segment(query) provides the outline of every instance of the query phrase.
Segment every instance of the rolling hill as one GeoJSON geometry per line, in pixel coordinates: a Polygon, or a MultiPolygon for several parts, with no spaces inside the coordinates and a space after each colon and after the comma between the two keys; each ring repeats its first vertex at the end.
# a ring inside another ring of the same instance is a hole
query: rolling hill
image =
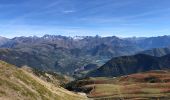
{"type": "Polygon", "coordinates": [[[170,55],[166,55],[161,57],[156,57],[148,55],[142,54],[139,54],[131,56],[127,56],[117,57],[112,59],[102,66],[97,69],[96,69],[92,71],[87,74],[87,77],[114,77],[126,75],[140,72],[144,72],[152,70],[163,70],[170,69],[170,55]]]}

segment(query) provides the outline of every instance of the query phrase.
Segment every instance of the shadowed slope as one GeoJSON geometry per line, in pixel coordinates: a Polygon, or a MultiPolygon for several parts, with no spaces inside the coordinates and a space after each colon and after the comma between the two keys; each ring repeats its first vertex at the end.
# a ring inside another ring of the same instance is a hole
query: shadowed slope
{"type": "Polygon", "coordinates": [[[156,57],[143,54],[136,54],[138,55],[131,56],[127,56],[117,57],[112,59],[105,64],[99,68],[90,72],[87,76],[98,77],[105,77],[112,76],[116,77],[117,76],[121,76],[125,75],[132,74],[140,72],[144,72],[152,70],[159,70],[170,69],[170,55],[168,55],[161,57],[156,57]]]}

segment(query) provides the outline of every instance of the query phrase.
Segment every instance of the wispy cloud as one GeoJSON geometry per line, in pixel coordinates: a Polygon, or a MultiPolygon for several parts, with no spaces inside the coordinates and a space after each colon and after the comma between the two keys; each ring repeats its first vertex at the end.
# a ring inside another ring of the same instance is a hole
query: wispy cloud
{"type": "Polygon", "coordinates": [[[62,11],[65,15],[66,14],[77,12],[74,10],[66,10],[62,11]]]}

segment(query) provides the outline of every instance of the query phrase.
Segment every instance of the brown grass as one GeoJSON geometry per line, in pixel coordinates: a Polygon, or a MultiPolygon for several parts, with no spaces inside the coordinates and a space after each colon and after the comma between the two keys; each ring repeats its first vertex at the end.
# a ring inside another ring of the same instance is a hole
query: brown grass
{"type": "Polygon", "coordinates": [[[88,95],[90,98],[107,100],[111,99],[112,100],[150,100],[155,100],[159,99],[164,98],[167,100],[170,100],[170,81],[169,83],[170,77],[170,72],[168,71],[150,71],[150,72],[135,74],[121,77],[115,78],[103,78],[105,77],[99,78],[90,78],[85,82],[89,84],[84,85],[87,86],[91,86],[95,87],[93,89],[88,95]],[[89,83],[87,82],[90,81],[89,83]]]}

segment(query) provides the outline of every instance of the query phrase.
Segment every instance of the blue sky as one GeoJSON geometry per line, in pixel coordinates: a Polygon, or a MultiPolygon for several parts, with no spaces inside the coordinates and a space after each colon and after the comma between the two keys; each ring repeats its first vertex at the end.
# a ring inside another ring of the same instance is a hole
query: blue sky
{"type": "Polygon", "coordinates": [[[36,35],[41,36],[45,34],[51,34],[72,36],[79,35],[79,36],[92,35],[110,36],[114,35],[123,37],[140,36],[151,36],[166,35],[170,35],[170,0],[0,0],[0,36],[10,37],[19,36],[27,36],[36,35]]]}

